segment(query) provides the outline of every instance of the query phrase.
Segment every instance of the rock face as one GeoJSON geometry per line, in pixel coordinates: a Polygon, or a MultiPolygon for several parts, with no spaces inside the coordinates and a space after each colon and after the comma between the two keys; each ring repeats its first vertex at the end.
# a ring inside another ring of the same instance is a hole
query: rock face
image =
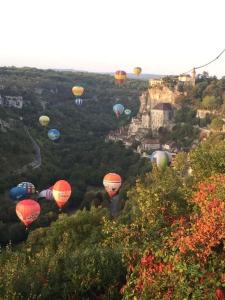
{"type": "Polygon", "coordinates": [[[153,133],[153,135],[157,135],[158,130],[163,127],[170,129],[173,124],[173,114],[175,107],[175,102],[177,97],[182,94],[176,90],[173,91],[166,86],[162,82],[162,84],[154,86],[150,88],[140,96],[140,108],[137,117],[132,119],[131,123],[128,130],[128,136],[136,135],[141,129],[148,129],[149,133],[153,133]]]}

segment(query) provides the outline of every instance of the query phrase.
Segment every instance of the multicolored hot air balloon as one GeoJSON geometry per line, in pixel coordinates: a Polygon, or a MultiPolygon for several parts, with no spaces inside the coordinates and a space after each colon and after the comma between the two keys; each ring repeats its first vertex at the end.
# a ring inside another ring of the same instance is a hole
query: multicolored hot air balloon
{"type": "Polygon", "coordinates": [[[155,153],[154,151],[150,157],[151,161],[151,162],[156,163],[157,166],[159,170],[164,171],[169,164],[171,163],[172,159],[172,158],[171,154],[166,151],[155,151],[155,153]]]}
{"type": "Polygon", "coordinates": [[[115,72],[114,76],[116,84],[120,85],[124,83],[126,79],[127,75],[125,71],[124,71],[119,70],[115,72]]]}
{"type": "Polygon", "coordinates": [[[35,187],[32,183],[28,182],[22,182],[18,184],[17,187],[21,187],[25,189],[26,191],[26,193],[27,195],[34,194],[36,191],[35,187]]]}
{"type": "Polygon", "coordinates": [[[115,195],[116,195],[119,190],[121,186],[122,182],[121,176],[115,173],[107,173],[103,179],[103,184],[105,188],[105,189],[110,197],[111,198],[115,195]]]}
{"type": "Polygon", "coordinates": [[[58,139],[59,139],[60,135],[60,134],[59,130],[55,129],[50,129],[48,132],[48,136],[50,140],[54,141],[58,139]]]}
{"type": "Polygon", "coordinates": [[[133,73],[138,76],[140,75],[142,71],[141,67],[136,67],[133,69],[133,73]]]}
{"type": "Polygon", "coordinates": [[[79,98],[77,98],[76,100],[75,98],[75,103],[77,106],[81,106],[83,102],[83,99],[79,98]]]}
{"type": "Polygon", "coordinates": [[[50,122],[50,118],[47,116],[41,116],[39,119],[40,124],[43,126],[48,126],[49,122],[50,122]]]}
{"type": "Polygon", "coordinates": [[[74,96],[78,96],[78,97],[82,96],[84,92],[84,88],[80,86],[75,86],[72,88],[72,92],[74,96]]]}
{"type": "Polygon", "coordinates": [[[129,109],[125,109],[124,111],[125,115],[129,115],[128,116],[131,114],[131,110],[129,109]]]}
{"type": "Polygon", "coordinates": [[[71,195],[71,187],[69,183],[67,181],[63,180],[60,180],[56,182],[53,187],[53,191],[52,189],[54,199],[56,202],[57,206],[61,209],[69,199],[71,195]]]}
{"type": "Polygon", "coordinates": [[[113,106],[113,110],[117,117],[118,119],[120,116],[124,111],[124,106],[121,104],[116,104],[113,106]]]}
{"type": "Polygon", "coordinates": [[[29,225],[38,218],[39,215],[41,210],[39,203],[31,199],[26,199],[17,203],[16,208],[16,213],[19,219],[27,226],[29,225]]]}
{"type": "Polygon", "coordinates": [[[17,201],[21,199],[26,197],[27,196],[27,192],[25,187],[20,187],[16,186],[18,187],[14,187],[11,189],[10,190],[9,194],[11,199],[15,201],[17,201]]]}

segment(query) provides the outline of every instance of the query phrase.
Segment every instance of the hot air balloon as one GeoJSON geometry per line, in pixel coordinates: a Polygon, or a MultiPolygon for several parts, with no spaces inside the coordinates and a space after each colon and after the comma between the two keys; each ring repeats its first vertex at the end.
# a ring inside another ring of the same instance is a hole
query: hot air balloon
{"type": "Polygon", "coordinates": [[[60,135],[60,134],[59,130],[55,129],[50,129],[48,132],[48,136],[50,140],[54,141],[58,139],[59,139],[60,135]]]}
{"type": "Polygon", "coordinates": [[[36,190],[35,191],[35,187],[32,183],[28,182],[21,182],[21,183],[17,185],[17,187],[21,187],[25,189],[26,190],[26,194],[28,195],[30,194],[34,194],[36,190]]]}
{"type": "Polygon", "coordinates": [[[83,99],[79,98],[78,97],[75,101],[75,103],[77,106],[81,106],[83,102],[83,99]]]}
{"type": "Polygon", "coordinates": [[[118,118],[119,118],[121,114],[122,114],[124,110],[124,106],[121,104],[116,104],[113,106],[113,110],[117,117],[118,118]]]}
{"type": "Polygon", "coordinates": [[[50,118],[47,116],[41,116],[39,119],[40,124],[43,126],[48,126],[49,122],[50,122],[50,118]]]}
{"type": "Polygon", "coordinates": [[[116,83],[120,85],[124,83],[127,76],[126,72],[124,71],[118,70],[120,71],[116,71],[114,75],[115,81],[116,83]]]}
{"type": "Polygon", "coordinates": [[[15,201],[17,201],[21,199],[26,197],[27,196],[27,192],[25,187],[20,187],[16,186],[18,187],[14,187],[10,190],[9,194],[11,199],[15,201]]]}
{"type": "Polygon", "coordinates": [[[53,191],[52,189],[54,199],[59,208],[61,209],[64,205],[69,199],[71,195],[71,187],[69,183],[67,181],[63,180],[60,180],[56,182],[53,187],[53,191]]]}
{"type": "Polygon", "coordinates": [[[124,111],[125,115],[130,115],[131,114],[131,110],[129,109],[125,109],[124,111]]]}
{"type": "Polygon", "coordinates": [[[84,92],[84,88],[80,86],[75,86],[72,88],[72,92],[74,96],[78,96],[78,97],[82,96],[84,92]]]}
{"type": "Polygon", "coordinates": [[[31,199],[26,199],[17,203],[16,208],[16,213],[19,219],[27,226],[29,225],[38,218],[41,209],[39,203],[31,199]]]}
{"type": "Polygon", "coordinates": [[[40,192],[38,196],[38,198],[45,198],[47,200],[54,200],[53,195],[52,188],[48,188],[50,189],[46,189],[40,192]]]}
{"type": "Polygon", "coordinates": [[[103,180],[103,184],[105,188],[105,189],[110,197],[111,198],[115,195],[116,195],[118,191],[121,186],[122,181],[121,176],[115,173],[109,173],[107,174],[106,174],[103,180]]]}
{"type": "Polygon", "coordinates": [[[168,167],[171,162],[172,158],[172,157],[168,152],[164,151],[154,151],[150,157],[151,161],[157,165],[158,169],[162,171],[166,169],[167,165],[168,167]]]}
{"type": "Polygon", "coordinates": [[[136,67],[133,69],[133,73],[138,76],[140,75],[142,71],[141,67],[136,67]]]}

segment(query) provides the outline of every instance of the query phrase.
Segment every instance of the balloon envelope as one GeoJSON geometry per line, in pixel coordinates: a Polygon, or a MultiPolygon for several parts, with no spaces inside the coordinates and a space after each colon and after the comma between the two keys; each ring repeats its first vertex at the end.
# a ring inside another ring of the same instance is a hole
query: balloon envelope
{"type": "Polygon", "coordinates": [[[75,101],[75,104],[78,106],[82,105],[83,101],[83,99],[79,98],[78,97],[75,101]]]}
{"type": "Polygon", "coordinates": [[[39,119],[40,124],[43,126],[48,126],[49,122],[50,122],[50,118],[47,116],[41,116],[39,119]]]}
{"type": "Polygon", "coordinates": [[[28,182],[21,182],[21,183],[17,185],[17,187],[21,187],[25,189],[27,194],[29,195],[30,194],[34,194],[36,190],[34,185],[32,183],[28,182]]]}
{"type": "Polygon", "coordinates": [[[133,73],[138,76],[140,75],[142,71],[141,67],[136,67],[133,69],[133,73]]]}
{"type": "Polygon", "coordinates": [[[9,194],[11,199],[15,201],[18,200],[22,199],[22,198],[26,197],[27,193],[27,192],[25,187],[20,187],[16,186],[18,187],[14,187],[10,190],[9,194]]]}
{"type": "Polygon", "coordinates": [[[54,199],[56,202],[59,208],[60,208],[65,205],[65,204],[69,199],[71,195],[71,187],[69,183],[67,181],[63,180],[60,180],[56,182],[53,187],[53,191],[52,189],[54,199]]]}
{"type": "Polygon", "coordinates": [[[17,203],[16,208],[16,213],[19,219],[27,226],[29,225],[38,218],[39,215],[41,210],[39,203],[31,199],[26,199],[17,203]]]}
{"type": "Polygon", "coordinates": [[[49,189],[44,190],[39,193],[38,198],[45,198],[47,200],[53,200],[54,198],[53,199],[53,194],[52,189],[49,188],[49,189]]]}
{"type": "Polygon", "coordinates": [[[54,141],[58,139],[59,139],[60,135],[60,134],[59,130],[55,129],[50,129],[48,132],[48,136],[50,140],[54,141]]]}
{"type": "Polygon", "coordinates": [[[80,86],[75,86],[72,88],[72,92],[74,96],[81,96],[84,92],[84,88],[80,86]]]}
{"type": "Polygon", "coordinates": [[[124,83],[127,76],[126,72],[121,70],[117,70],[119,71],[116,71],[114,75],[115,81],[117,84],[122,84],[124,83]]]}
{"type": "Polygon", "coordinates": [[[168,152],[164,151],[154,151],[150,157],[151,161],[156,164],[159,170],[165,170],[167,166],[169,166],[170,163],[172,159],[172,157],[168,152]]]}
{"type": "Polygon", "coordinates": [[[124,106],[121,104],[116,104],[113,106],[113,110],[117,117],[118,118],[119,118],[121,114],[122,114],[124,110],[124,106]]]}
{"type": "Polygon", "coordinates": [[[103,179],[103,184],[106,190],[110,197],[111,198],[116,194],[121,186],[122,182],[121,176],[115,173],[107,173],[103,179]]]}
{"type": "Polygon", "coordinates": [[[130,115],[131,114],[131,110],[129,109],[125,109],[124,111],[125,115],[130,115]]]}

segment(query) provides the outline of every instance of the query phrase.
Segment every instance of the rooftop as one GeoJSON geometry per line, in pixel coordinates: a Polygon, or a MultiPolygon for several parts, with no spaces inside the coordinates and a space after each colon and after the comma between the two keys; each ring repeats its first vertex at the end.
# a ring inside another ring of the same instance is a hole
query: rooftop
{"type": "Polygon", "coordinates": [[[160,110],[172,110],[172,107],[170,103],[159,103],[154,107],[153,108],[153,109],[160,110]]]}

